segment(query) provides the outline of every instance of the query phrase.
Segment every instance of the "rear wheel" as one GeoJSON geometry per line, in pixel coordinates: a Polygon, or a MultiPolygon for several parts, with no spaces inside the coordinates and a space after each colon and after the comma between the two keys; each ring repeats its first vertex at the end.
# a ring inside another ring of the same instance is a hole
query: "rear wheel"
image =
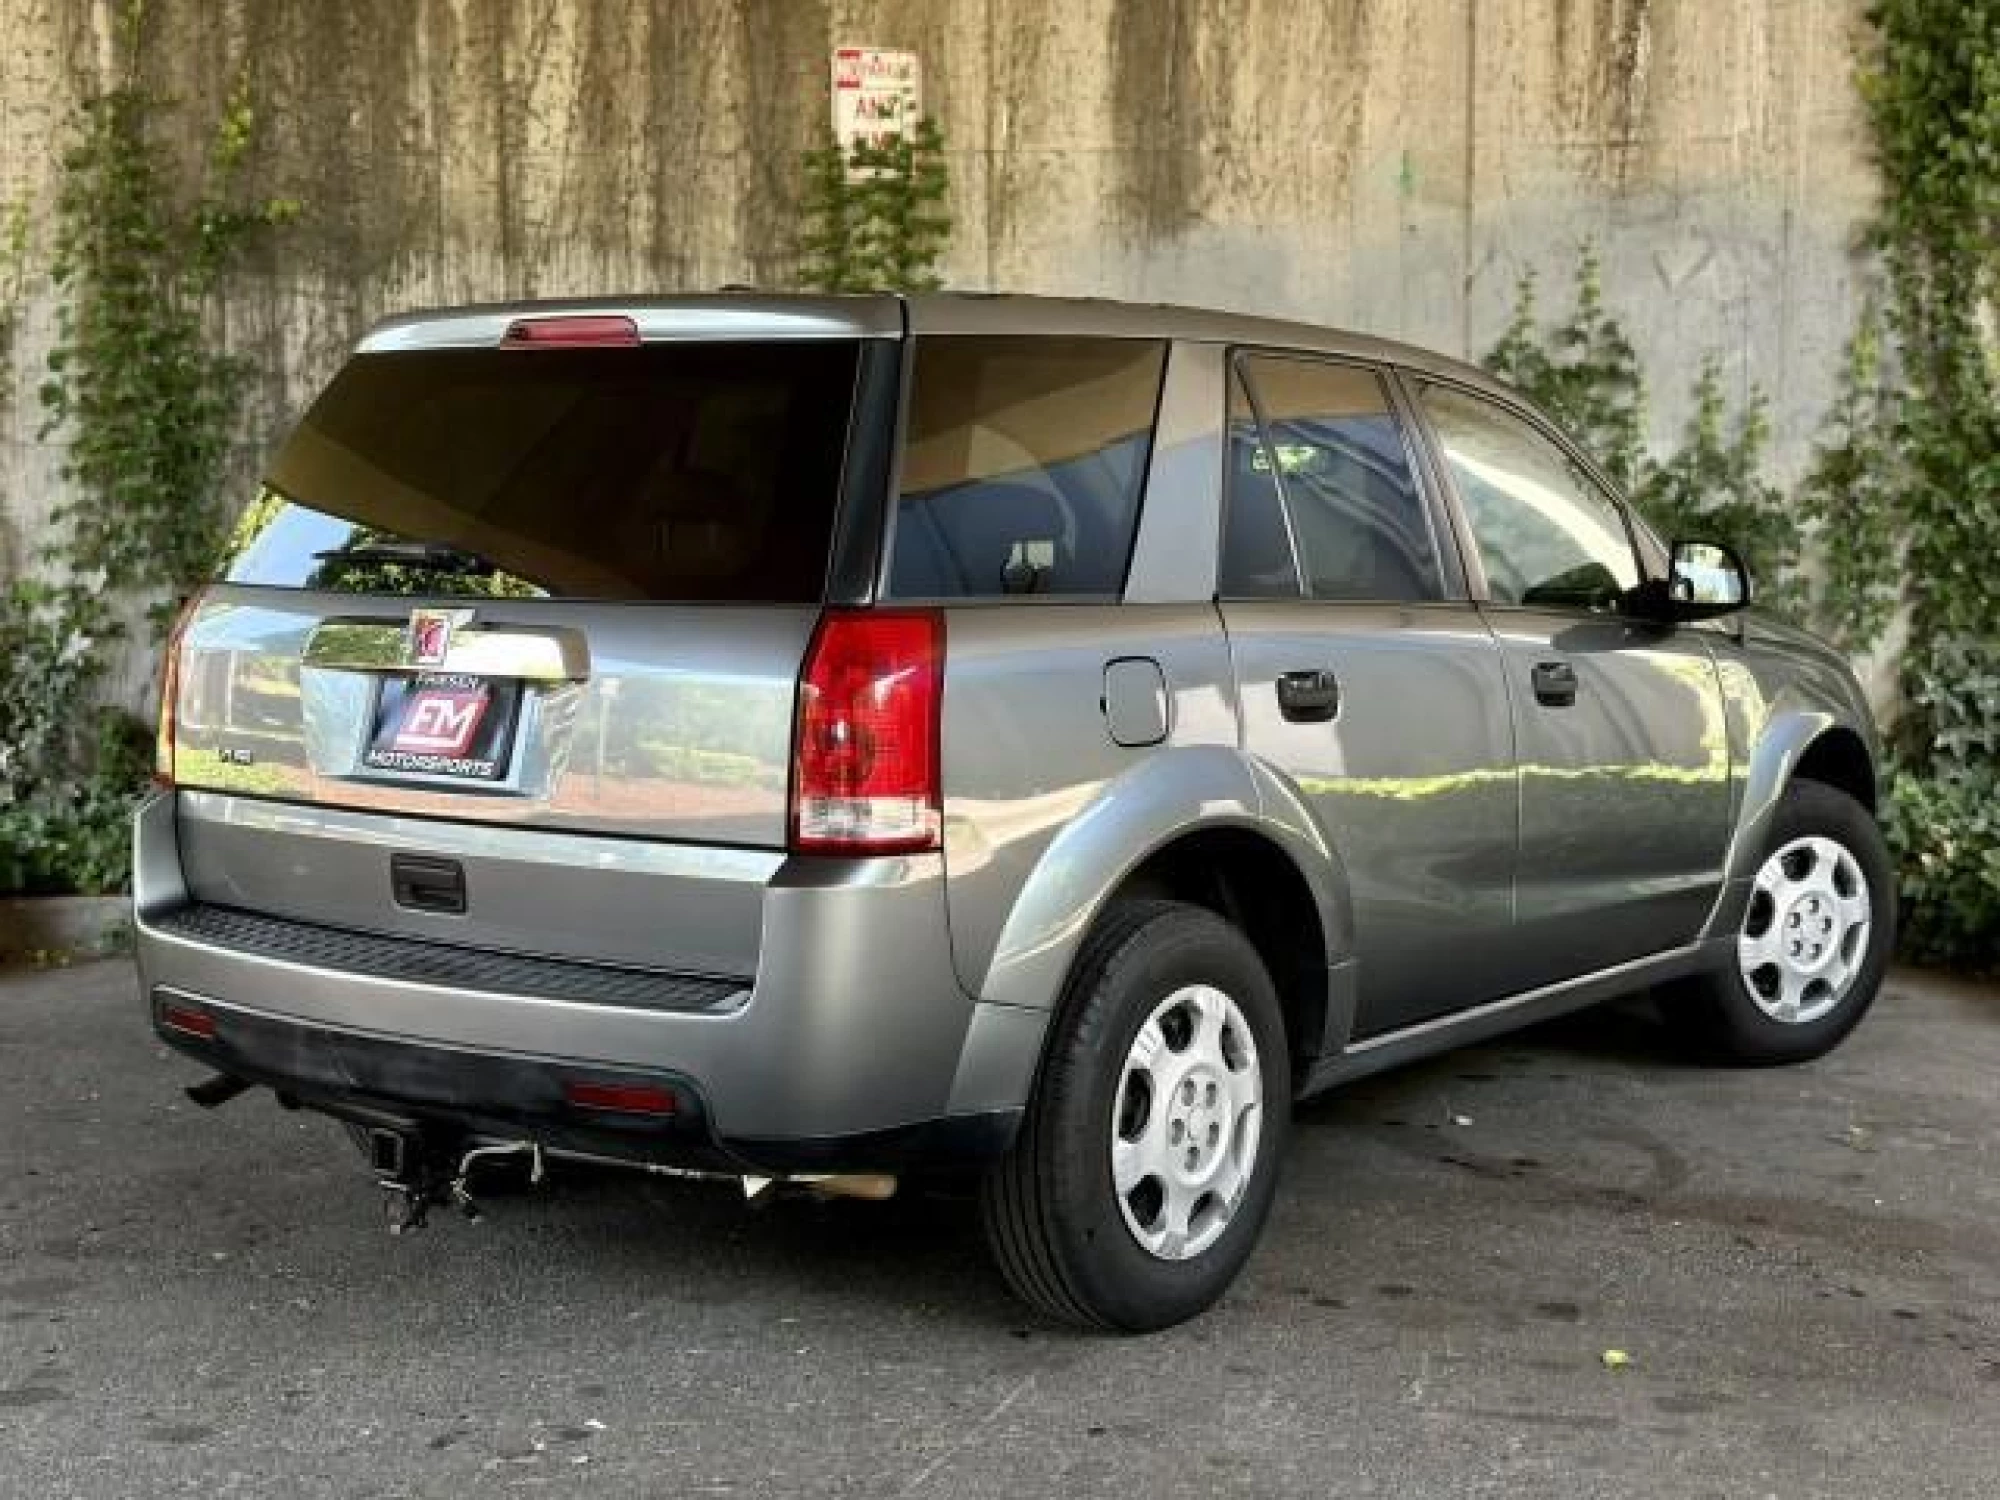
{"type": "Polygon", "coordinates": [[[994,1257],[1014,1291],[1040,1310],[1062,1321],[1138,1332],[1169,1326],[1201,1312],[1221,1295],[1246,1261],[1269,1210],[1289,1121],[1289,1064],[1282,1016],[1274,988],[1255,950],[1235,927],[1204,909],[1169,901],[1117,904],[1088,939],[1066,991],[1041,1077],[1015,1145],[982,1184],[982,1215],[994,1257]]]}
{"type": "Polygon", "coordinates": [[[1879,990],[1893,942],[1894,900],[1890,859],[1874,818],[1856,800],[1821,782],[1797,781],[1787,790],[1776,812],[1726,970],[1684,981],[1663,996],[1668,1017],[1719,1059],[1755,1065],[1810,1060],[1831,1050],[1860,1022],[1879,990]]]}

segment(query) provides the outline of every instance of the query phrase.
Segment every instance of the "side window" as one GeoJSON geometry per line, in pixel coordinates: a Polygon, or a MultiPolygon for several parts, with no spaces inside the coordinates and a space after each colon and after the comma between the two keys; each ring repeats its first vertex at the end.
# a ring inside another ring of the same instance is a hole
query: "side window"
{"type": "Polygon", "coordinates": [[[1134,536],[1166,354],[1162,340],[936,335],[918,339],[914,357],[890,577],[890,593],[903,598],[989,597],[1007,595],[1116,595],[1122,588],[1134,536]]]}
{"type": "Polygon", "coordinates": [[[1227,429],[1227,465],[1224,536],[1219,568],[1219,593],[1226,598],[1247,599],[1273,597],[1296,598],[1302,593],[1293,542],[1278,485],[1277,464],[1265,442],[1238,368],[1232,361],[1227,429]]]}
{"type": "Polygon", "coordinates": [[[1607,608],[1640,580],[1637,562],[1622,510],[1553,443],[1528,423],[1497,404],[1444,386],[1425,386],[1422,395],[1467,516],[1496,603],[1594,609],[1607,608]]]}
{"type": "Polygon", "coordinates": [[[1427,512],[1411,469],[1403,437],[1379,376],[1365,368],[1311,359],[1258,355],[1238,361],[1262,422],[1265,444],[1251,462],[1273,471],[1289,522],[1291,541],[1308,596],[1330,601],[1412,601],[1440,598],[1443,592],[1437,549],[1427,512]]]}

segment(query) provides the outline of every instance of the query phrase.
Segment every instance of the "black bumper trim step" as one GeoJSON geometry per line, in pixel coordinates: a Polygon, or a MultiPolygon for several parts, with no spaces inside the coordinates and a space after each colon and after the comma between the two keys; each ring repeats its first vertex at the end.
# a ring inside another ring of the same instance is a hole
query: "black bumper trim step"
{"type": "Polygon", "coordinates": [[[447,1140],[502,1141],[531,1138],[554,1150],[713,1172],[776,1175],[867,1171],[960,1173],[984,1167],[1008,1148],[1019,1125],[1019,1109],[944,1117],[863,1133],[821,1137],[717,1137],[699,1083],[676,1072],[470,1050],[413,1039],[359,1033],[221,1004],[162,984],[150,994],[155,1035],[231,1080],[267,1086],[287,1101],[367,1127],[438,1133],[447,1140]],[[578,1108],[568,1097],[565,1085],[577,1080],[653,1084],[672,1093],[673,1113],[645,1117],[578,1108]],[[213,1034],[193,1034],[166,1021],[175,1007],[207,1019],[213,1034]]]}
{"type": "Polygon", "coordinates": [[[479,950],[425,940],[386,936],[296,921],[216,905],[193,903],[146,918],[147,925],[162,935],[233,952],[383,980],[429,984],[476,991],[665,1012],[722,1014],[739,1008],[747,997],[747,982],[479,950]]]}
{"type": "Polygon", "coordinates": [[[270,1087],[288,1101],[358,1122],[406,1129],[418,1125],[482,1139],[533,1137],[554,1146],[646,1160],[683,1160],[703,1165],[725,1161],[711,1144],[705,1102],[693,1082],[672,1072],[513,1054],[467,1050],[406,1038],[381,1036],[322,1026],[215,1003],[172,987],[156,986],[152,993],[153,1026],[160,1039],[231,1078],[270,1087]],[[616,1114],[577,1108],[567,1097],[567,1085],[577,1081],[655,1085],[672,1095],[673,1110],[659,1115],[616,1114]],[[212,1026],[212,1035],[191,1034],[166,1022],[165,1013],[172,1007],[197,1008],[212,1026]]]}

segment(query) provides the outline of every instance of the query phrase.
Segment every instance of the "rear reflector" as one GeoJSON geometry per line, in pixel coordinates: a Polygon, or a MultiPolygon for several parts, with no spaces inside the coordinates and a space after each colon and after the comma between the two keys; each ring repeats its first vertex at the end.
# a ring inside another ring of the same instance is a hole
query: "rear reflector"
{"type": "Polygon", "coordinates": [[[668,1090],[654,1085],[572,1081],[564,1084],[565,1097],[572,1106],[593,1111],[652,1116],[671,1116],[677,1113],[676,1097],[668,1090]]]}
{"type": "Polygon", "coordinates": [[[871,854],[933,850],[941,844],[939,720],[942,689],[943,620],[932,610],[829,610],[820,621],[803,669],[798,702],[793,779],[793,848],[803,852],[871,854]]]}
{"type": "Polygon", "coordinates": [[[211,1040],[216,1036],[216,1022],[212,1015],[195,1007],[171,1002],[162,1002],[159,1011],[159,1021],[163,1027],[198,1039],[211,1040]]]}
{"type": "Polygon", "coordinates": [[[519,319],[509,325],[501,344],[502,348],[638,347],[641,342],[635,321],[627,316],[590,315],[519,319]]]}

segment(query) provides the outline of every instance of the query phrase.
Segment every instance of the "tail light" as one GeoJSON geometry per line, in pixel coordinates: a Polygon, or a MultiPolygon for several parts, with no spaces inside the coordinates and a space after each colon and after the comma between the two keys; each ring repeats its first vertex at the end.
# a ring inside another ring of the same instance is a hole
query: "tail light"
{"type": "Polygon", "coordinates": [[[939,848],[941,832],[939,729],[942,682],[943,620],[936,611],[832,610],[823,615],[808,653],[800,684],[793,773],[792,846],[802,852],[865,854],[924,851],[939,848]]]}
{"type": "Polygon", "coordinates": [[[155,749],[154,782],[162,788],[175,785],[176,719],[180,680],[180,656],[183,638],[202,600],[199,591],[181,606],[166,637],[160,683],[160,707],[155,749]]]}

